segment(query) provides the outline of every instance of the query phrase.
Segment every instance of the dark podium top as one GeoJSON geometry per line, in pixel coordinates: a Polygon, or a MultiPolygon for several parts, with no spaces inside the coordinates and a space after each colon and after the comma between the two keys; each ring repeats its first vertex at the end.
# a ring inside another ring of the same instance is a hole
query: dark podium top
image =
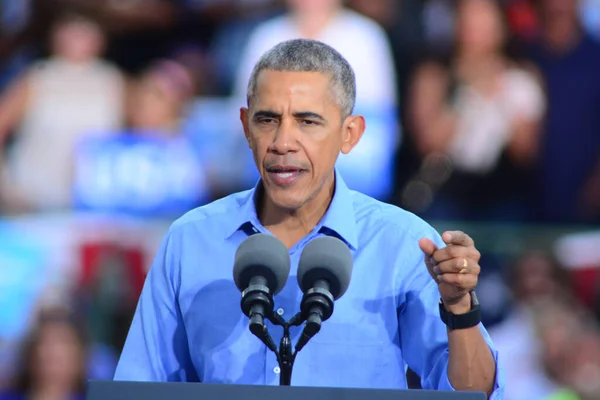
{"type": "Polygon", "coordinates": [[[286,400],[440,400],[486,400],[485,393],[412,390],[362,389],[279,386],[237,385],[185,383],[129,382],[117,381],[89,381],[86,400],[136,400],[140,399],[149,400],[232,400],[236,399],[245,400],[267,400],[284,398],[286,400]]]}

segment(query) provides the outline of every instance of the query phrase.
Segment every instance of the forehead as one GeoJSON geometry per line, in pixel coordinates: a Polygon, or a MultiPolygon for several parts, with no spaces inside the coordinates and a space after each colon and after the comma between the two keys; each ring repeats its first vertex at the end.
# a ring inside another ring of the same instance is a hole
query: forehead
{"type": "Polygon", "coordinates": [[[263,70],[258,74],[252,108],[262,108],[267,107],[272,109],[279,108],[280,110],[273,111],[283,111],[282,108],[319,108],[323,110],[333,107],[337,108],[335,103],[331,86],[331,79],[329,75],[318,72],[299,72],[285,71],[263,70]]]}

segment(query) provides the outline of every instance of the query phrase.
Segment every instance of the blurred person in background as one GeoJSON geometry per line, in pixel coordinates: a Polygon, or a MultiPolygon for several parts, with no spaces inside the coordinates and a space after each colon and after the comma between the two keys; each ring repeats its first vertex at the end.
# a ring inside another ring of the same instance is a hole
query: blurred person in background
{"type": "Polygon", "coordinates": [[[566,271],[545,253],[533,251],[524,255],[513,264],[508,273],[508,285],[513,292],[513,306],[512,310],[504,321],[490,329],[490,334],[502,355],[505,363],[507,388],[505,394],[505,400],[531,400],[542,399],[556,391],[557,387],[553,381],[547,377],[541,358],[544,351],[539,341],[536,326],[535,313],[539,305],[547,302],[570,298],[568,278],[566,271]]]}
{"type": "Polygon", "coordinates": [[[4,144],[11,133],[15,129],[15,140],[8,150],[7,158],[3,168],[4,176],[1,194],[8,211],[35,211],[68,209],[71,203],[72,157],[74,146],[83,136],[114,131],[121,125],[124,96],[124,82],[121,73],[113,66],[100,59],[104,44],[104,36],[99,26],[90,17],[68,11],[64,13],[56,22],[52,31],[51,40],[52,53],[50,57],[31,67],[28,72],[8,89],[0,100],[0,144],[4,144]]]}
{"type": "MultiPolygon", "coordinates": [[[[432,1],[412,0],[382,0],[378,1],[366,0],[346,0],[345,4],[362,14],[373,19],[383,27],[389,39],[395,66],[398,103],[398,115],[400,121],[407,121],[408,102],[403,100],[407,98],[411,80],[415,69],[419,64],[425,48],[439,47],[439,41],[435,42],[435,38],[443,38],[442,42],[446,42],[451,35],[451,31],[446,35],[441,34],[435,37],[426,36],[430,30],[427,22],[433,22],[437,29],[443,31],[447,15],[436,13],[433,21],[428,20],[427,12],[432,6],[432,1]]],[[[395,166],[394,175],[395,181],[394,198],[387,200],[395,204],[400,204],[399,196],[400,190],[411,176],[416,172],[420,161],[413,142],[413,136],[409,131],[410,127],[402,123],[402,131],[401,144],[397,149],[394,161],[395,166]]],[[[453,3],[441,2],[453,11],[453,3]]]]}
{"type": "Polygon", "coordinates": [[[567,223],[600,222],[600,45],[582,28],[578,12],[579,2],[575,0],[535,0],[541,30],[536,40],[527,46],[528,55],[541,71],[548,96],[548,108],[543,130],[538,181],[537,206],[541,221],[567,223]]]}
{"type": "Polygon", "coordinates": [[[86,375],[86,342],[84,330],[71,314],[61,309],[43,310],[39,319],[33,328],[20,353],[21,361],[18,363],[14,381],[7,391],[0,394],[0,399],[5,400],[83,400],[85,391],[86,375]]]}
{"type": "MultiPolygon", "coordinates": [[[[423,15],[424,10],[429,2],[424,2],[420,0],[404,0],[400,2],[393,0],[381,0],[377,1],[367,0],[346,0],[345,4],[360,13],[376,21],[384,30],[389,40],[394,60],[398,98],[404,98],[412,72],[418,61],[423,48],[425,25],[423,15]]],[[[398,101],[399,109],[404,110],[404,102],[398,101]]],[[[401,117],[405,116],[401,112],[401,117]]]]}
{"type": "Polygon", "coordinates": [[[240,57],[240,49],[244,47],[249,35],[256,26],[272,17],[280,15],[284,7],[285,0],[182,0],[187,4],[186,9],[189,16],[186,31],[194,32],[196,37],[207,42],[211,61],[212,94],[227,96],[231,94],[238,69],[240,57]]]}
{"type": "Polygon", "coordinates": [[[131,94],[128,98],[127,111],[127,124],[131,129],[139,134],[143,134],[163,136],[177,136],[180,132],[180,125],[187,103],[194,94],[195,90],[191,73],[179,62],[167,59],[161,59],[153,62],[143,71],[131,87],[131,94]]]}
{"type": "Polygon", "coordinates": [[[458,3],[456,40],[454,52],[448,62],[426,62],[416,71],[409,101],[411,130],[415,136],[414,140],[423,162],[418,176],[405,187],[403,195],[405,206],[432,218],[449,219],[524,219],[527,211],[525,200],[520,194],[528,189],[529,182],[527,178],[536,158],[539,126],[545,107],[544,95],[534,75],[518,66],[506,53],[508,34],[499,5],[491,0],[462,0],[458,3]]]}
{"type": "Polygon", "coordinates": [[[189,71],[177,61],[163,59],[152,63],[131,85],[127,103],[127,129],[109,131],[100,136],[91,136],[80,142],[75,155],[74,197],[75,207],[79,209],[159,216],[177,216],[205,202],[210,196],[207,174],[198,154],[183,134],[181,125],[187,105],[194,93],[194,81],[189,71]]]}
{"type": "Polygon", "coordinates": [[[548,299],[537,304],[534,310],[534,324],[539,343],[542,349],[540,357],[547,375],[556,385],[555,391],[543,397],[533,397],[529,399],[554,400],[595,400],[600,398],[600,337],[598,327],[588,313],[573,302],[548,299]]]}
{"type": "Polygon", "coordinates": [[[51,1],[58,8],[68,7],[75,8],[95,17],[104,30],[108,38],[106,52],[107,59],[113,62],[129,74],[137,75],[143,71],[152,60],[165,56],[169,50],[179,38],[179,31],[180,19],[186,15],[184,5],[189,0],[40,0],[51,1]]]}
{"type": "Polygon", "coordinates": [[[374,21],[344,7],[342,0],[286,0],[290,11],[286,14],[270,20],[258,26],[251,35],[241,60],[234,90],[234,97],[245,103],[248,81],[253,67],[261,55],[278,43],[289,39],[300,38],[314,39],[332,46],[346,58],[355,71],[357,88],[356,110],[365,116],[369,123],[364,137],[351,154],[341,155],[336,165],[349,187],[381,200],[387,200],[391,197],[394,183],[394,158],[400,139],[397,106],[397,89],[394,62],[389,42],[384,30],[374,21]]]}

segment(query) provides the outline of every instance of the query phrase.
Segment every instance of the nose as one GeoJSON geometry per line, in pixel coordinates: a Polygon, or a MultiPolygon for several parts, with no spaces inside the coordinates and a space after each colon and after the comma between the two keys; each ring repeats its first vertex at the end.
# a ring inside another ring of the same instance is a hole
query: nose
{"type": "Polygon", "coordinates": [[[298,151],[299,147],[297,139],[297,132],[295,127],[293,123],[288,119],[283,119],[276,131],[272,142],[269,147],[269,151],[276,154],[282,155],[290,152],[294,152],[298,151]]]}

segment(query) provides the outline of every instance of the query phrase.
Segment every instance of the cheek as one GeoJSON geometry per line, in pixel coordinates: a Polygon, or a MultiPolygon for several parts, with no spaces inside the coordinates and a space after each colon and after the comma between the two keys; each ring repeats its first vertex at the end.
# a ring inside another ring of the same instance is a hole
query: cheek
{"type": "Polygon", "coordinates": [[[314,170],[320,171],[324,170],[327,171],[334,165],[339,154],[339,146],[336,145],[330,142],[326,142],[322,143],[312,143],[309,145],[303,146],[307,157],[314,170]]]}
{"type": "Polygon", "coordinates": [[[262,163],[268,152],[269,144],[266,140],[261,140],[251,135],[248,138],[248,144],[253,153],[253,156],[257,164],[257,166],[261,167],[262,163]]]}

